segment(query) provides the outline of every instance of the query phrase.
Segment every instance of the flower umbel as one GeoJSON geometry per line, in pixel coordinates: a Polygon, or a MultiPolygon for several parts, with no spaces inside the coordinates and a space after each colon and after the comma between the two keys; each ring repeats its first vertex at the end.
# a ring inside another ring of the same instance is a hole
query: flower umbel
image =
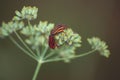
{"type": "Polygon", "coordinates": [[[94,51],[99,51],[101,55],[102,55],[108,58],[110,54],[110,51],[107,49],[108,47],[105,42],[96,37],[90,38],[88,38],[88,41],[92,48],[92,50],[81,54],[82,53],[76,54],[75,50],[79,47],[81,47],[81,42],[82,44],[81,37],[78,33],[74,32],[71,28],[65,25],[60,24],[55,27],[54,23],[48,23],[48,21],[39,21],[39,23],[38,24],[34,23],[31,24],[32,20],[35,20],[37,17],[38,8],[34,7],[36,6],[30,7],[32,6],[25,7],[25,5],[21,11],[16,10],[15,13],[16,14],[11,21],[7,22],[3,22],[0,28],[0,37],[9,37],[10,40],[21,50],[27,55],[33,59],[36,60],[38,64],[34,73],[32,80],[36,80],[37,76],[37,75],[42,64],[45,63],[59,61],[70,62],[72,58],[73,59],[80,57],[86,56],[90,54],[96,52],[94,51]],[[26,22],[27,19],[27,24],[26,22]],[[11,34],[16,34],[14,35],[11,34]]]}
{"type": "Polygon", "coordinates": [[[34,7],[36,6],[32,7],[30,6],[26,7],[24,6],[21,12],[17,10],[15,12],[16,16],[13,17],[13,20],[20,20],[24,19],[31,20],[38,18],[37,17],[38,8],[34,7]]]}
{"type": "Polygon", "coordinates": [[[104,56],[108,58],[110,55],[110,51],[107,49],[108,47],[105,42],[100,40],[99,38],[95,37],[91,38],[88,38],[88,41],[92,48],[93,49],[97,50],[100,54],[100,55],[104,56]]]}
{"type": "Polygon", "coordinates": [[[75,50],[76,48],[81,46],[81,36],[78,34],[73,32],[73,30],[68,27],[64,25],[60,24],[61,25],[57,25],[52,31],[49,37],[50,41],[49,39],[49,43],[50,49],[52,46],[53,50],[55,46],[56,47],[54,51],[52,52],[56,52],[59,54],[56,54],[60,56],[59,57],[65,58],[65,62],[68,61],[66,62],[70,61],[71,58],[68,58],[75,55],[75,50]]]}
{"type": "Polygon", "coordinates": [[[3,37],[8,36],[15,31],[19,30],[23,28],[24,24],[22,21],[18,22],[19,21],[11,21],[7,23],[3,22],[2,25],[2,27],[0,29],[0,36],[3,37]]]}
{"type": "Polygon", "coordinates": [[[29,25],[22,29],[21,32],[23,35],[27,37],[25,40],[28,45],[32,46],[32,49],[37,49],[35,48],[41,46],[39,45],[44,46],[48,46],[48,37],[52,28],[54,27],[54,24],[53,23],[49,23],[49,25],[47,21],[40,21],[38,25],[32,25],[34,26],[30,25],[29,25]]]}
{"type": "Polygon", "coordinates": [[[58,44],[58,46],[65,45],[77,47],[80,47],[81,46],[80,42],[81,44],[81,36],[79,34],[72,32],[74,31],[70,28],[65,29],[62,33],[61,33],[55,36],[55,38],[58,44]]]}

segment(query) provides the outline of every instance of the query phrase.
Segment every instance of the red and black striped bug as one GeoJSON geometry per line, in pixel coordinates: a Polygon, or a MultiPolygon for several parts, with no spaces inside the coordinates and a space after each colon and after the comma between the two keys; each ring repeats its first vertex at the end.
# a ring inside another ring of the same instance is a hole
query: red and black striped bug
{"type": "Polygon", "coordinates": [[[56,35],[64,31],[67,27],[66,25],[60,24],[56,26],[51,30],[51,32],[49,36],[49,42],[48,40],[49,46],[50,48],[55,49],[57,47],[57,43],[55,41],[55,37],[54,39],[55,35],[56,35]]]}
{"type": "Polygon", "coordinates": [[[55,39],[53,35],[50,35],[49,38],[49,47],[53,49],[54,49],[58,46],[57,45],[55,41],[55,39]]]}
{"type": "Polygon", "coordinates": [[[56,26],[51,30],[51,34],[49,35],[55,35],[64,31],[67,27],[66,25],[60,24],[56,26]]]}

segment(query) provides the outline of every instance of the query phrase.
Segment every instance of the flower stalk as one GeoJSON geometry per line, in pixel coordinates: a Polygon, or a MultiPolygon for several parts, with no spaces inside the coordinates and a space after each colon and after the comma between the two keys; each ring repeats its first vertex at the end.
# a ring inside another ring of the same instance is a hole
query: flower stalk
{"type": "Polygon", "coordinates": [[[9,36],[10,40],[20,49],[26,54],[35,60],[38,60],[35,58],[36,57],[32,55],[20,45],[19,45],[17,41],[16,43],[16,40],[11,36],[9,36]]]}
{"type": "Polygon", "coordinates": [[[37,76],[39,72],[42,65],[42,63],[40,62],[38,62],[33,76],[32,80],[36,80],[37,78],[37,76]]]}
{"type": "MultiPolygon", "coordinates": [[[[71,59],[83,57],[91,54],[95,52],[97,50],[90,50],[92,51],[88,51],[88,52],[77,55],[69,57],[68,58],[71,59]]],[[[65,60],[67,58],[53,58],[51,59],[46,60],[42,63],[55,62],[65,60]]]]}

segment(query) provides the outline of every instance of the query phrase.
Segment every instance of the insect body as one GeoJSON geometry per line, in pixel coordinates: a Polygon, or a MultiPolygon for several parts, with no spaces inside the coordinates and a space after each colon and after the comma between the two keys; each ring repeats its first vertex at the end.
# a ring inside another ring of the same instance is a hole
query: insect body
{"type": "Polygon", "coordinates": [[[56,26],[55,25],[54,30],[53,28],[50,35],[55,35],[62,32],[67,28],[66,25],[60,24],[56,26]]]}
{"type": "Polygon", "coordinates": [[[57,46],[57,44],[55,40],[55,35],[56,35],[64,31],[67,27],[65,25],[61,24],[60,24],[56,26],[51,30],[51,32],[49,36],[49,42],[48,40],[49,46],[50,48],[55,49],[57,46]]]}
{"type": "Polygon", "coordinates": [[[50,35],[49,37],[49,41],[48,44],[49,42],[49,47],[53,49],[58,45],[56,43],[53,35],[50,35]]]}

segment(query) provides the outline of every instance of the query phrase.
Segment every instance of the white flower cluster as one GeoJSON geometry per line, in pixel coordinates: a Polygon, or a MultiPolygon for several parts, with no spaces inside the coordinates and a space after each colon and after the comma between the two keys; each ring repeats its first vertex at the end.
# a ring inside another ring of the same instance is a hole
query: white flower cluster
{"type": "Polygon", "coordinates": [[[31,20],[38,18],[37,17],[38,8],[29,6],[27,7],[24,6],[22,10],[21,11],[21,12],[17,10],[15,12],[16,16],[13,17],[13,20],[20,20],[24,19],[31,20]]]}
{"type": "Polygon", "coordinates": [[[108,58],[110,54],[110,50],[109,52],[108,47],[105,42],[100,40],[99,38],[95,37],[91,38],[88,38],[88,41],[92,48],[93,49],[97,50],[98,52],[99,50],[100,55],[104,56],[108,58]]]}

